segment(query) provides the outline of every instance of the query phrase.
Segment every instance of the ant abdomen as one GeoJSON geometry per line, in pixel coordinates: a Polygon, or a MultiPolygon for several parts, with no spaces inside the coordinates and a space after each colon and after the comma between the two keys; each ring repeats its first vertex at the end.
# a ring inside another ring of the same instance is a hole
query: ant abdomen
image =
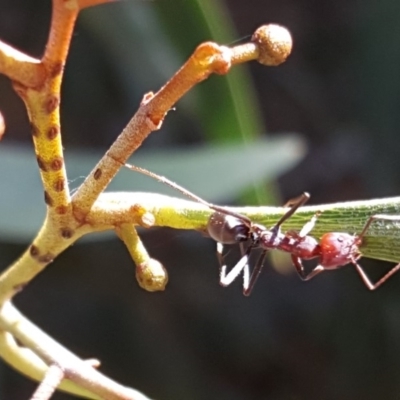
{"type": "Polygon", "coordinates": [[[356,236],[340,232],[331,232],[325,234],[321,237],[320,244],[321,251],[320,260],[321,265],[323,265],[325,269],[336,269],[341,267],[360,258],[361,254],[359,250],[359,247],[361,240],[356,236]]]}
{"type": "Polygon", "coordinates": [[[250,227],[243,220],[231,215],[223,214],[219,212],[215,212],[210,216],[207,227],[207,230],[211,238],[218,242],[225,244],[236,244],[248,240],[250,236],[250,227]]]}

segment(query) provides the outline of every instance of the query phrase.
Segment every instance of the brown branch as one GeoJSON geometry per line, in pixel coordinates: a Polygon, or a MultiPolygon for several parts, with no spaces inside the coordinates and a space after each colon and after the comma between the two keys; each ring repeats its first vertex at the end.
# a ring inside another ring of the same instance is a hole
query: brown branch
{"type": "MultiPolygon", "coordinates": [[[[17,342],[12,334],[6,331],[0,330],[0,355],[3,360],[21,373],[39,382],[43,380],[48,369],[47,364],[36,354],[30,349],[22,344],[17,342]]],[[[77,395],[76,396],[98,400],[101,399],[97,396],[68,380],[63,380],[59,386],[59,389],[77,395]]]]}
{"type": "Polygon", "coordinates": [[[43,84],[45,77],[45,68],[41,65],[39,60],[32,58],[1,41],[0,42],[0,72],[7,76],[13,81],[15,81],[27,87],[37,87],[43,84]]]}
{"type": "Polygon", "coordinates": [[[53,5],[50,32],[42,62],[48,67],[58,65],[60,69],[63,68],[68,52],[72,35],[75,22],[79,11],[79,7],[77,1],[66,0],[52,0],[53,5]]]}
{"type": "Polygon", "coordinates": [[[276,25],[268,25],[259,28],[252,37],[253,42],[246,46],[238,46],[233,49],[210,42],[199,45],[190,58],[174,76],[156,94],[148,93],[144,98],[139,109],[109,150],[92,171],[72,198],[74,215],[79,220],[83,221],[100,193],[104,190],[126,160],[142,143],[152,131],[160,129],[164,118],[167,113],[183,95],[195,85],[204,80],[212,73],[227,74],[232,65],[255,59],[267,65],[276,65],[284,61],[291,51],[291,38],[287,30],[276,25]],[[271,32],[279,31],[273,35],[271,32]]]}

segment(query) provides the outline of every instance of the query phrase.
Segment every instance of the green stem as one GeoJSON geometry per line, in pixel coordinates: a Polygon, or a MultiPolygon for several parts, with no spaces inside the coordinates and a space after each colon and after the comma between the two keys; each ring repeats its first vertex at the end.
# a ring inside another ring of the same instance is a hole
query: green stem
{"type": "MultiPolygon", "coordinates": [[[[359,234],[370,216],[377,214],[392,215],[400,215],[400,197],[338,203],[315,206],[303,206],[283,225],[283,231],[290,230],[299,231],[308,220],[318,211],[322,212],[311,235],[317,238],[328,232],[344,232],[352,234],[359,234]]],[[[193,202],[160,195],[135,193],[135,201],[142,203],[145,208],[155,216],[156,220],[155,225],[162,226],[167,226],[179,229],[185,229],[206,230],[207,221],[213,210],[193,202]],[[149,202],[149,196],[154,200],[149,202]]],[[[377,221],[372,224],[366,233],[361,248],[362,253],[366,257],[396,262],[400,262],[400,217],[398,221],[377,221]]],[[[255,222],[260,223],[268,227],[273,226],[286,209],[282,207],[261,207],[228,207],[234,211],[245,215],[255,222]]]]}

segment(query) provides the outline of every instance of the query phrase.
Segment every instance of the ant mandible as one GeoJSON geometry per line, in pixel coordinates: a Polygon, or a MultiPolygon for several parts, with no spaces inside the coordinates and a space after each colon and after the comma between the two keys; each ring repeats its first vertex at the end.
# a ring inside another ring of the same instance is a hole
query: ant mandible
{"type": "Polygon", "coordinates": [[[353,235],[342,232],[330,232],[323,235],[319,242],[308,234],[312,231],[321,212],[317,212],[303,227],[300,232],[290,231],[281,233],[281,225],[293,215],[299,207],[305,204],[311,196],[306,192],[297,198],[290,200],[285,206],[290,207],[278,221],[275,225],[268,229],[263,225],[254,223],[247,217],[221,206],[215,205],[206,201],[175,183],[164,177],[156,174],[143,168],[128,164],[123,164],[127,168],[151,177],[175,189],[189,198],[214,210],[208,221],[207,228],[208,235],[217,242],[217,251],[220,264],[220,284],[225,287],[229,285],[243,272],[243,294],[249,297],[262,270],[267,252],[274,249],[289,253],[300,279],[307,281],[326,270],[336,270],[348,264],[353,264],[365,285],[370,291],[378,288],[400,269],[400,262],[375,283],[373,284],[358,262],[362,255],[359,248],[368,229],[374,221],[400,221],[400,216],[377,214],[369,217],[360,234],[353,235]],[[251,241],[241,258],[231,270],[227,273],[222,257],[223,245],[232,244],[242,244],[247,241],[251,241]],[[251,274],[249,268],[249,258],[251,253],[254,248],[261,248],[262,251],[251,274]],[[318,265],[307,274],[301,260],[309,260],[318,258],[318,265]]]}

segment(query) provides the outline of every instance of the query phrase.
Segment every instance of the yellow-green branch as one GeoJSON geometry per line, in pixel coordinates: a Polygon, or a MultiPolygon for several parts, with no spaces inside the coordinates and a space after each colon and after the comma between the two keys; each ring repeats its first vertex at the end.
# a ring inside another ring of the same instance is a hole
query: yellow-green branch
{"type": "MultiPolygon", "coordinates": [[[[213,211],[207,207],[194,202],[162,195],[147,193],[109,193],[102,194],[92,210],[89,219],[102,220],[105,225],[111,225],[117,222],[111,214],[104,215],[103,202],[109,204],[115,201],[115,206],[122,215],[125,208],[127,213],[134,203],[154,215],[154,226],[166,226],[178,229],[191,229],[205,231],[208,219],[213,211]]],[[[337,203],[322,205],[305,206],[299,209],[283,226],[282,230],[295,230],[300,231],[304,224],[318,211],[322,212],[311,235],[317,238],[328,232],[346,232],[352,234],[360,233],[369,216],[377,214],[400,215],[400,197],[388,198],[337,203]]],[[[362,253],[366,257],[396,262],[400,262],[400,223],[386,221],[373,223],[367,232],[361,248],[362,253]]],[[[268,227],[272,226],[287,209],[279,207],[258,206],[260,207],[230,207],[228,208],[247,216],[255,222],[260,223],[268,227]]]]}

